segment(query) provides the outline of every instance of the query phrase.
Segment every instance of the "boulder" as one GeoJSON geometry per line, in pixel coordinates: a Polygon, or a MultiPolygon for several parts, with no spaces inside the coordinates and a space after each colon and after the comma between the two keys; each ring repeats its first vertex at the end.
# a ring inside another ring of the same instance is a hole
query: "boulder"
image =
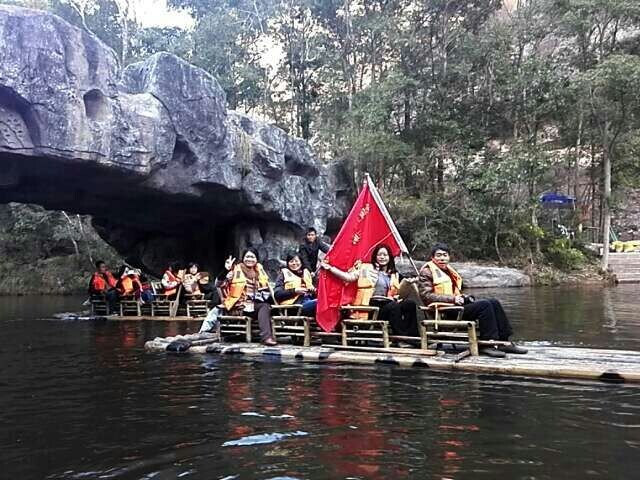
{"type": "MultiPolygon", "coordinates": [[[[463,262],[453,262],[452,265],[460,274],[463,278],[464,288],[508,287],[521,287],[531,285],[530,277],[522,271],[513,268],[481,265],[473,263],[463,262]]],[[[408,276],[415,276],[416,274],[414,269],[408,260],[404,259],[396,259],[396,265],[401,274],[408,276]]],[[[416,267],[420,270],[426,262],[422,261],[415,261],[416,267]]]]}
{"type": "Polygon", "coordinates": [[[277,127],[227,109],[225,93],[213,76],[173,55],[163,52],[121,69],[113,51],[88,32],[76,28],[51,13],[0,4],[0,202],[38,203],[46,208],[92,215],[98,233],[129,261],[157,273],[171,260],[197,260],[208,268],[217,268],[224,257],[252,244],[264,256],[276,259],[297,243],[308,225],[324,231],[327,224],[342,216],[349,185],[338,177],[333,169],[320,164],[305,141],[290,136],[277,127]]]}

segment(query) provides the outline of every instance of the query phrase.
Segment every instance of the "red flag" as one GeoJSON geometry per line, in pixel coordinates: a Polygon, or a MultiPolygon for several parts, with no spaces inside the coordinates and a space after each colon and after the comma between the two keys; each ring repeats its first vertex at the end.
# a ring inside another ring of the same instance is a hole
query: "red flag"
{"type": "MultiPolygon", "coordinates": [[[[377,190],[367,175],[367,180],[327,254],[326,259],[331,265],[345,271],[353,267],[356,261],[369,262],[373,250],[379,243],[386,243],[391,249],[391,255],[396,256],[407,250],[377,190]]],[[[322,268],[319,275],[316,319],[321,328],[328,332],[333,330],[339,321],[340,311],[340,306],[349,304],[355,299],[357,288],[357,282],[347,284],[322,268]]]]}

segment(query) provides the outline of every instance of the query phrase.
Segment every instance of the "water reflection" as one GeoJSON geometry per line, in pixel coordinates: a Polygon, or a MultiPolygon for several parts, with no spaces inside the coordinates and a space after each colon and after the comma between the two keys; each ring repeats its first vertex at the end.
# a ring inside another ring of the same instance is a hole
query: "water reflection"
{"type": "MultiPolygon", "coordinates": [[[[142,348],[145,340],[156,336],[192,332],[198,324],[141,322],[99,323],[44,320],[52,311],[72,310],[77,299],[3,299],[0,306],[0,478],[42,479],[95,478],[139,479],[300,478],[416,478],[493,479],[498,475],[510,478],[572,478],[631,478],[640,465],[640,388],[565,381],[542,381],[480,375],[447,374],[390,367],[314,364],[187,355],[146,354],[142,348]]],[[[523,289],[477,292],[502,298],[522,340],[639,349],[638,316],[640,305],[634,285],[617,289],[523,289]]]]}

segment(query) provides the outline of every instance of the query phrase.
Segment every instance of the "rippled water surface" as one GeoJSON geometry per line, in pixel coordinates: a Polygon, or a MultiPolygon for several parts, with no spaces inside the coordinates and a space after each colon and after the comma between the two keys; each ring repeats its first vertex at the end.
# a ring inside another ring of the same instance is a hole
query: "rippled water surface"
{"type": "MultiPolygon", "coordinates": [[[[640,387],[478,375],[442,374],[383,366],[322,365],[190,355],[147,354],[143,350],[144,341],[155,336],[193,331],[200,325],[151,322],[106,323],[54,320],[51,313],[78,309],[79,298],[0,298],[0,479],[201,479],[340,478],[529,479],[640,478],[640,387]]],[[[640,350],[640,286],[626,286],[609,289],[591,288],[484,290],[475,293],[501,297],[516,327],[517,336],[524,341],[640,350]]]]}

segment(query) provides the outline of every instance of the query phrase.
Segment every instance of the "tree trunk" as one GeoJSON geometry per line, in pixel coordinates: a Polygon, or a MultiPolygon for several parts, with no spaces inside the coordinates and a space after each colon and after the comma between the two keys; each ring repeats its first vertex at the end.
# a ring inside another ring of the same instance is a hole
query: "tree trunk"
{"type": "Polygon", "coordinates": [[[76,257],[78,258],[80,257],[80,253],[78,244],[74,237],[74,226],[72,221],[68,215],[65,211],[61,211],[63,215],[67,221],[66,225],[69,236],[69,239],[73,245],[76,257]]]}
{"type": "Polygon", "coordinates": [[[609,122],[605,121],[603,133],[603,163],[604,185],[604,189],[602,201],[603,227],[603,253],[601,265],[602,270],[607,271],[609,264],[609,252],[610,238],[611,216],[610,206],[611,202],[611,160],[610,156],[611,152],[608,139],[609,122]]]}

